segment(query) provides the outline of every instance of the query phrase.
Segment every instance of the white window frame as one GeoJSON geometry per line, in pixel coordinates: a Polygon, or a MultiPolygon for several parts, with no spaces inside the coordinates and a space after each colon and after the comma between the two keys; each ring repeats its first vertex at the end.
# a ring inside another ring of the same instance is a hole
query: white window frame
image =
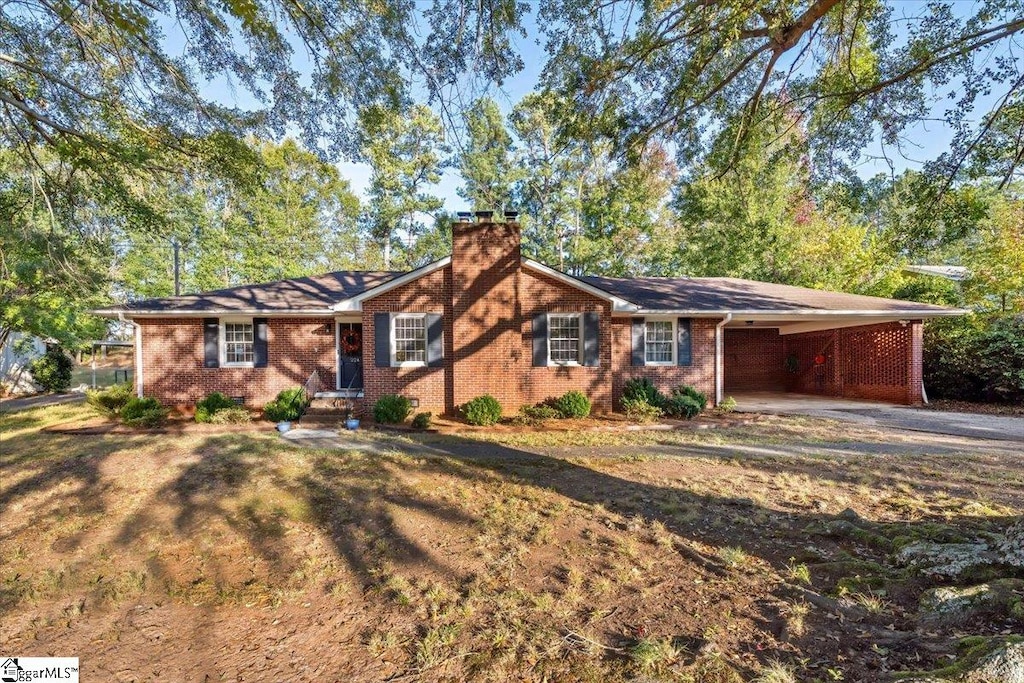
{"type": "Polygon", "coordinates": [[[548,366],[581,366],[582,364],[584,349],[584,334],[582,313],[576,312],[549,312],[547,315],[547,350],[548,366]],[[579,337],[576,360],[572,361],[561,361],[553,359],[551,344],[552,339],[551,334],[552,326],[551,324],[552,318],[572,318],[576,320],[579,337]]]}
{"type": "Polygon", "coordinates": [[[644,362],[645,366],[676,366],[678,357],[678,340],[677,319],[673,317],[657,317],[653,316],[644,318],[644,362]],[[667,361],[652,361],[648,359],[647,352],[647,326],[648,322],[669,322],[671,326],[670,346],[671,352],[671,360],[667,361]]]}
{"type": "Polygon", "coordinates": [[[429,359],[429,333],[427,328],[426,313],[392,313],[389,320],[390,356],[390,362],[392,367],[427,367],[429,359]],[[397,361],[396,319],[423,319],[424,346],[424,361],[397,361]]]}
{"type": "Polygon", "coordinates": [[[255,355],[256,333],[255,323],[253,318],[238,317],[219,318],[219,363],[220,367],[236,368],[250,368],[255,367],[255,355]],[[226,342],[226,324],[247,324],[252,327],[253,339],[252,343],[253,347],[253,361],[245,362],[227,362],[226,342]]]}

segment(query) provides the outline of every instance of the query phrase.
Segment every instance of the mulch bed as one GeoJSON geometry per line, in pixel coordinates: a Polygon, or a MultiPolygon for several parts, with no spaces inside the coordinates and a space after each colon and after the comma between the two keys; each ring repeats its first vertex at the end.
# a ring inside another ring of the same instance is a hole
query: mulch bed
{"type": "Polygon", "coordinates": [[[930,410],[1008,416],[1024,416],[1024,405],[1003,404],[995,403],[984,403],[942,399],[938,399],[919,407],[930,410]]]}

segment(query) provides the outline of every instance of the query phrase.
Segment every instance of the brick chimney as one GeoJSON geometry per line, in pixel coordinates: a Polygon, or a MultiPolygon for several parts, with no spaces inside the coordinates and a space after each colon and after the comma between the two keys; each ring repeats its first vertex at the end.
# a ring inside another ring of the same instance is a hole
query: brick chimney
{"type": "Polygon", "coordinates": [[[453,390],[453,402],[456,407],[479,395],[490,394],[496,397],[508,411],[519,406],[519,383],[508,374],[523,362],[523,346],[519,294],[519,276],[521,264],[520,226],[513,214],[507,214],[507,221],[495,221],[491,211],[477,211],[475,222],[462,213],[452,229],[452,253],[453,341],[453,376],[449,385],[453,390]]]}

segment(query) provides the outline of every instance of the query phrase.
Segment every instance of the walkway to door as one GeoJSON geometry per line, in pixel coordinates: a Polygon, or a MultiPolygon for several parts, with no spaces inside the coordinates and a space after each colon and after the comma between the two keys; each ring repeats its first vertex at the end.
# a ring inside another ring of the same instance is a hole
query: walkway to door
{"type": "Polygon", "coordinates": [[[1014,441],[1024,443],[1024,417],[985,415],[929,410],[881,402],[776,392],[751,392],[732,395],[737,402],[737,411],[792,415],[803,415],[892,428],[968,437],[1014,441]]]}

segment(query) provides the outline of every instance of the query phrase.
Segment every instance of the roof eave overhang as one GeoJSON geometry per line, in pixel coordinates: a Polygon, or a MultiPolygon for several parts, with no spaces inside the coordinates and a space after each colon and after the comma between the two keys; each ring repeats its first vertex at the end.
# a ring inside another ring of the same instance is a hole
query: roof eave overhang
{"type": "Polygon", "coordinates": [[[522,265],[527,268],[611,303],[613,313],[629,314],[634,313],[639,309],[638,305],[616,296],[604,290],[534,260],[524,257],[521,261],[522,265]]]}
{"type": "Polygon", "coordinates": [[[404,274],[363,292],[354,297],[340,301],[332,307],[332,312],[361,312],[363,302],[376,297],[401,286],[408,284],[424,276],[448,266],[451,261],[451,255],[443,258],[404,274]]]}
{"type": "Polygon", "coordinates": [[[329,308],[319,309],[231,309],[217,308],[219,309],[189,310],[97,309],[89,312],[100,317],[133,319],[134,318],[195,318],[237,316],[298,317],[318,317],[335,315],[335,311],[329,308]]]}
{"type": "MultiPolygon", "coordinates": [[[[741,318],[759,321],[775,321],[816,319],[855,318],[882,318],[915,320],[919,319],[963,315],[971,311],[962,309],[928,310],[839,310],[817,309],[782,310],[763,310],[722,309],[710,310],[688,309],[646,309],[638,308],[630,312],[634,315],[674,315],[688,317],[722,317],[730,313],[735,318],[741,318]]],[[[629,314],[623,310],[624,315],[629,314]]]]}

